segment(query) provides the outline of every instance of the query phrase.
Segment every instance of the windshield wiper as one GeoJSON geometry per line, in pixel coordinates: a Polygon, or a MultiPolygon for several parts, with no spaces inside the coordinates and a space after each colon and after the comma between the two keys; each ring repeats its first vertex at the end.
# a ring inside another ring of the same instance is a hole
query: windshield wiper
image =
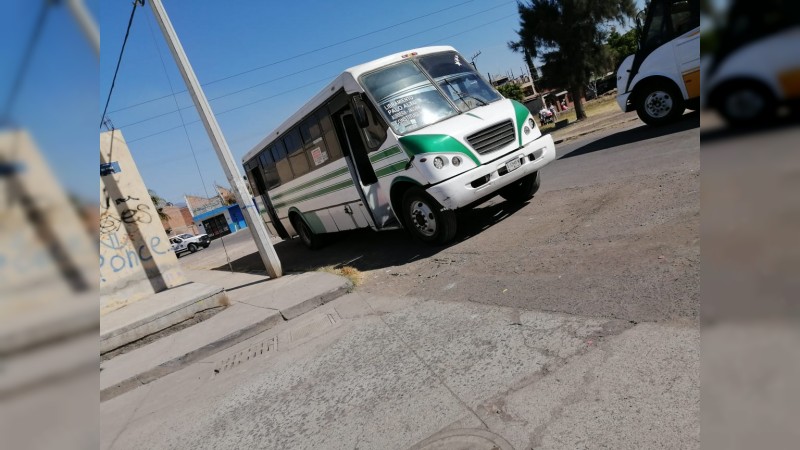
{"type": "Polygon", "coordinates": [[[458,96],[463,103],[468,106],[467,102],[466,102],[465,98],[470,98],[478,102],[481,106],[485,106],[488,104],[480,98],[468,94],[465,95],[453,86],[447,78],[445,78],[444,81],[458,96]]]}

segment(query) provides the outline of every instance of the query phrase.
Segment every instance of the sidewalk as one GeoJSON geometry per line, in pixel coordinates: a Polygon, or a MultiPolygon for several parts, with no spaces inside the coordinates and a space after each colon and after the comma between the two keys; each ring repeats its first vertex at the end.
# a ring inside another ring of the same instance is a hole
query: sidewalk
{"type": "Polygon", "coordinates": [[[159,339],[152,343],[115,357],[102,363],[100,377],[101,402],[109,399],[174,372],[193,362],[213,354],[312,310],[348,292],[352,286],[349,280],[329,273],[315,272],[284,276],[272,281],[267,276],[219,271],[197,270],[184,270],[190,280],[223,287],[231,305],[207,320],[159,339]]]}
{"type": "Polygon", "coordinates": [[[610,128],[622,126],[639,120],[635,112],[624,113],[620,110],[615,111],[603,112],[595,115],[591,115],[582,121],[575,121],[571,122],[566,126],[549,132],[554,140],[555,144],[559,144],[585,135],[610,128]]]}
{"type": "Polygon", "coordinates": [[[147,386],[101,404],[101,448],[331,448],[392,449],[475,448],[699,448],[699,332],[693,325],[674,323],[640,323],[530,311],[490,305],[367,295],[356,292],[337,299],[308,314],[202,360],[147,386]]]}

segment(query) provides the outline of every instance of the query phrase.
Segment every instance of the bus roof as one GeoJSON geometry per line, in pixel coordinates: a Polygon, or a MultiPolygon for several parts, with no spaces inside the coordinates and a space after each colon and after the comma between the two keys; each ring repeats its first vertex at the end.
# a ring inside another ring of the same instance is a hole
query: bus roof
{"type": "Polygon", "coordinates": [[[334,93],[342,88],[349,93],[359,90],[356,80],[363,74],[377,68],[401,61],[409,56],[415,56],[446,51],[456,51],[452,46],[432,46],[408,50],[390,55],[349,68],[339,75],[279,126],[263,139],[242,157],[242,163],[248,162],[285,131],[318,107],[334,93]]]}

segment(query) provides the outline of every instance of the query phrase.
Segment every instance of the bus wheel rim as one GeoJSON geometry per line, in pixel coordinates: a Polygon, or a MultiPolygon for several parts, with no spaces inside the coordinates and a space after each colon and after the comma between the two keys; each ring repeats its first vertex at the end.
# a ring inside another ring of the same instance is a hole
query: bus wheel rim
{"type": "Polygon", "coordinates": [[[667,92],[659,90],[650,93],[645,100],[645,108],[648,114],[649,115],[654,118],[662,118],[668,115],[671,111],[673,107],[673,101],[671,95],[667,92]]]}
{"type": "Polygon", "coordinates": [[[763,97],[756,92],[748,89],[735,92],[730,95],[726,101],[726,105],[729,115],[738,119],[749,119],[757,117],[764,108],[765,104],[763,97]]]}
{"type": "Polygon", "coordinates": [[[437,227],[436,219],[432,209],[423,201],[418,200],[411,203],[410,211],[412,222],[418,232],[427,237],[431,237],[436,233],[437,227]]]}

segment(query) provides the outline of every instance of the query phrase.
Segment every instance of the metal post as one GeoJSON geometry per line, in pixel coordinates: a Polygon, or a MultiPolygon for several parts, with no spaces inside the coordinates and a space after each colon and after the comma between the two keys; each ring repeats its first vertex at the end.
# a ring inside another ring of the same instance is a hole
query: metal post
{"type": "Polygon", "coordinates": [[[163,6],[161,0],[150,0],[154,14],[172,53],[203,123],[238,202],[241,206],[244,217],[256,243],[258,250],[269,277],[276,278],[282,275],[281,264],[271,242],[264,223],[252,199],[249,195],[230,150],[203,91],[163,6]]]}

